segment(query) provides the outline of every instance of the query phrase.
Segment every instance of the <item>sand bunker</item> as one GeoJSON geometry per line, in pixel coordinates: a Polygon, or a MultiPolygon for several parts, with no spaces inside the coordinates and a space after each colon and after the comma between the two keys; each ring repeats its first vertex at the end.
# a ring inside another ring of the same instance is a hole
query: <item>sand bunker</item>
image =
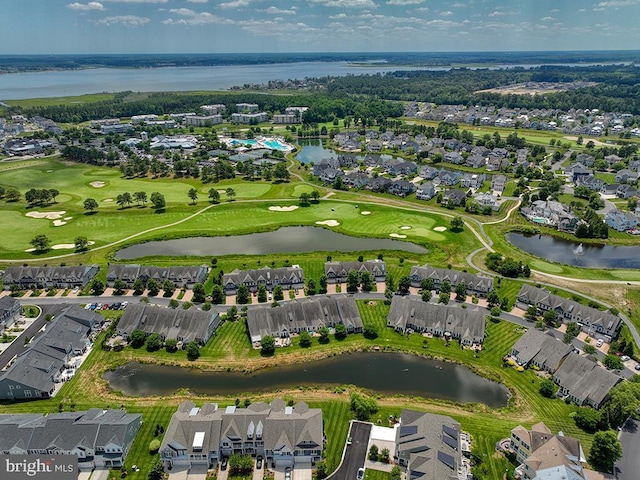
{"type": "Polygon", "coordinates": [[[65,217],[64,220],[67,221],[71,220],[73,217],[65,217]]]}
{"type": "Polygon", "coordinates": [[[95,188],[101,188],[105,186],[106,185],[105,182],[101,181],[94,181],[90,183],[90,187],[91,186],[95,188]]]}
{"type": "Polygon", "coordinates": [[[107,198],[101,201],[105,202],[113,202],[113,199],[111,198],[107,198]]]}
{"type": "MultiPolygon", "coordinates": [[[[75,248],[75,244],[71,243],[68,243],[64,244],[58,244],[51,246],[51,249],[55,250],[68,249],[73,249],[75,248]]],[[[87,241],[88,245],[92,245],[96,242],[92,241],[87,241]]]]}
{"type": "Polygon", "coordinates": [[[284,206],[286,207],[278,206],[270,206],[269,209],[271,211],[284,212],[288,212],[293,211],[299,208],[299,206],[284,206]]]}
{"type": "Polygon", "coordinates": [[[402,234],[392,233],[388,235],[394,238],[398,238],[402,239],[407,238],[407,236],[402,234]]]}
{"type": "Polygon", "coordinates": [[[45,212],[31,211],[33,212],[29,212],[25,215],[28,217],[35,218],[44,218],[53,220],[62,218],[62,217],[66,212],[67,211],[51,212],[45,212]]]}
{"type": "Polygon", "coordinates": [[[67,222],[65,221],[59,220],[55,220],[54,219],[53,224],[55,227],[61,226],[67,224],[67,222]]]}
{"type": "Polygon", "coordinates": [[[337,220],[329,219],[331,220],[319,221],[314,222],[319,225],[324,225],[333,227],[335,226],[339,226],[340,224],[337,220]]]}
{"type": "Polygon", "coordinates": [[[32,252],[33,252],[37,249],[33,248],[28,248],[30,249],[26,249],[25,252],[29,253],[32,252]]]}
{"type": "Polygon", "coordinates": [[[403,230],[408,230],[412,228],[411,226],[401,226],[400,229],[403,230]]]}
{"type": "Polygon", "coordinates": [[[361,215],[369,215],[372,213],[369,211],[363,211],[362,210],[361,215]]]}
{"type": "Polygon", "coordinates": [[[447,230],[447,228],[443,226],[437,226],[439,227],[434,227],[433,230],[439,232],[443,232],[447,230]]]}

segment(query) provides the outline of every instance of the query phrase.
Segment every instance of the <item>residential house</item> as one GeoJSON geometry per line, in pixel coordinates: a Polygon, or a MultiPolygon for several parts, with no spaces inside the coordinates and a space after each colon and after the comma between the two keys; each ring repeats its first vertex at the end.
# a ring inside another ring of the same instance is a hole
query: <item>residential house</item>
{"type": "Polygon", "coordinates": [[[620,184],[616,190],[616,196],[619,198],[627,199],[637,195],[638,193],[637,189],[634,187],[630,185],[626,184],[620,184]]]}
{"type": "Polygon", "coordinates": [[[422,166],[419,171],[418,174],[420,177],[424,179],[431,180],[437,177],[440,171],[436,168],[431,166],[426,165],[428,166],[422,166]]]}
{"type": "Polygon", "coordinates": [[[619,187],[621,185],[617,183],[609,184],[604,183],[600,189],[600,193],[603,195],[615,196],[619,187]]]}
{"type": "Polygon", "coordinates": [[[466,195],[464,191],[456,189],[449,189],[444,192],[443,196],[442,205],[450,205],[459,206],[464,205],[466,199],[466,195]]]}
{"type": "Polygon", "coordinates": [[[384,282],[386,277],[386,265],[384,261],[375,259],[377,260],[369,260],[362,262],[347,262],[329,261],[324,264],[324,270],[328,283],[344,283],[350,270],[354,270],[359,273],[366,271],[370,273],[375,282],[384,282]]]}
{"type": "Polygon", "coordinates": [[[428,181],[419,185],[416,190],[416,198],[422,200],[429,200],[435,196],[436,192],[435,187],[433,183],[428,181]]]}
{"type": "Polygon", "coordinates": [[[566,437],[561,431],[555,436],[543,422],[533,425],[529,431],[520,425],[511,430],[510,443],[510,448],[514,453],[519,464],[515,475],[525,480],[539,479],[537,480],[548,479],[587,480],[587,471],[584,467],[587,461],[579,440],[571,437],[566,437]]]}
{"type": "Polygon", "coordinates": [[[371,179],[368,183],[366,187],[368,189],[375,192],[385,192],[393,181],[388,178],[379,176],[371,179]]]}
{"type": "Polygon", "coordinates": [[[185,344],[194,341],[201,345],[206,343],[221,323],[221,316],[215,311],[203,311],[193,308],[188,310],[168,308],[141,303],[135,303],[128,306],[117,325],[117,330],[125,339],[129,339],[133,331],[138,329],[144,331],[148,335],[156,333],[161,336],[162,340],[175,339],[185,344]]]}
{"type": "Polygon", "coordinates": [[[202,283],[206,281],[208,274],[208,269],[205,265],[197,266],[179,266],[165,267],[149,266],[134,264],[110,264],[107,273],[107,285],[113,288],[115,280],[121,280],[125,282],[127,288],[131,288],[136,280],[139,279],[145,284],[149,279],[153,279],[158,282],[160,286],[166,280],[173,282],[176,287],[189,289],[193,287],[195,283],[202,283]]]}
{"type": "Polygon", "coordinates": [[[516,342],[512,348],[511,354],[520,366],[527,367],[534,365],[542,370],[552,374],[557,370],[568,355],[572,353],[573,347],[557,340],[553,335],[531,328],[516,342]]]}
{"type": "Polygon", "coordinates": [[[483,156],[479,155],[475,154],[477,155],[472,155],[468,156],[466,160],[465,165],[473,168],[480,168],[484,166],[486,162],[485,158],[483,156]]]}
{"type": "Polygon", "coordinates": [[[254,270],[242,270],[236,269],[230,273],[223,275],[222,285],[226,295],[236,295],[239,285],[246,285],[250,291],[255,292],[260,285],[264,285],[268,291],[272,291],[276,285],[280,285],[284,290],[299,289],[304,289],[304,272],[298,265],[288,267],[276,268],[263,267],[265,268],[254,270]]]}
{"type": "Polygon", "coordinates": [[[370,140],[367,144],[367,150],[373,152],[381,152],[384,146],[383,143],[379,140],[370,140]]]}
{"type": "Polygon", "coordinates": [[[507,178],[506,176],[502,175],[496,175],[492,177],[491,190],[501,195],[505,188],[506,183],[508,179],[507,178]]]}
{"type": "Polygon", "coordinates": [[[574,232],[580,222],[577,216],[571,211],[570,207],[559,202],[555,201],[548,201],[538,200],[525,207],[521,208],[521,212],[523,216],[534,223],[543,224],[556,227],[559,231],[574,232]]]}
{"type": "Polygon", "coordinates": [[[434,184],[445,186],[453,186],[457,184],[460,180],[462,176],[459,172],[454,172],[446,170],[441,170],[438,174],[438,176],[433,179],[434,184]]]}
{"type": "Polygon", "coordinates": [[[87,265],[83,266],[48,267],[46,266],[30,266],[8,267],[5,269],[3,279],[3,286],[5,290],[10,290],[14,285],[21,289],[35,289],[68,288],[83,287],[87,285],[99,271],[99,265],[87,265]]]}
{"type": "Polygon", "coordinates": [[[400,422],[396,429],[396,453],[398,464],[407,468],[407,478],[413,480],[457,480],[468,477],[460,475],[468,466],[469,447],[470,443],[468,435],[462,431],[458,422],[447,416],[404,409],[401,413],[400,422]]]}
{"type": "Polygon", "coordinates": [[[594,166],[595,162],[595,157],[591,155],[585,153],[581,153],[577,155],[576,160],[579,164],[580,163],[586,167],[592,168],[594,166]]]}
{"type": "Polygon", "coordinates": [[[86,411],[40,414],[0,414],[0,454],[7,455],[48,454],[77,455],[79,471],[89,472],[95,469],[106,470],[123,466],[128,453],[142,424],[142,414],[131,414],[122,409],[107,409],[96,408],[86,411]]]}
{"type": "Polygon", "coordinates": [[[22,312],[22,308],[20,302],[16,299],[10,296],[0,297],[0,334],[4,330],[10,328],[20,316],[22,312]]]}
{"type": "Polygon", "coordinates": [[[614,209],[605,215],[605,223],[610,227],[617,231],[627,231],[633,229],[637,226],[639,222],[638,217],[630,213],[617,210],[614,209]]]}
{"type": "Polygon", "coordinates": [[[459,152],[455,151],[452,152],[447,152],[444,154],[443,161],[454,164],[458,165],[466,163],[464,158],[459,152]]]}
{"type": "Polygon", "coordinates": [[[411,175],[417,173],[418,168],[416,163],[399,160],[401,161],[394,161],[389,160],[385,165],[385,169],[389,174],[394,176],[403,175],[411,175]]]}
{"type": "Polygon", "coordinates": [[[46,325],[46,329],[32,340],[25,348],[23,352],[18,355],[7,369],[0,373],[0,399],[11,400],[36,400],[53,396],[56,390],[56,384],[66,380],[68,371],[73,371],[77,366],[80,356],[84,354],[90,344],[90,336],[103,322],[103,317],[91,311],[76,305],[64,310],[46,325]]]}
{"type": "Polygon", "coordinates": [[[595,192],[599,192],[604,184],[603,180],[599,179],[592,175],[586,176],[581,176],[576,179],[576,186],[582,186],[586,187],[595,192]]]}
{"type": "Polygon", "coordinates": [[[462,178],[461,182],[461,186],[467,188],[471,188],[476,189],[481,188],[483,184],[486,179],[486,174],[465,173],[462,178]]]}
{"type": "Polygon", "coordinates": [[[489,193],[478,193],[473,196],[474,201],[481,207],[490,207],[492,210],[497,211],[500,209],[500,202],[496,196],[489,193]]]}
{"type": "Polygon", "coordinates": [[[422,280],[428,278],[433,280],[433,286],[434,290],[439,291],[443,282],[448,281],[453,290],[460,283],[464,283],[468,295],[474,294],[481,297],[485,297],[493,289],[494,283],[492,277],[486,277],[457,270],[431,267],[426,264],[423,267],[417,266],[412,267],[410,272],[411,282],[413,287],[420,287],[422,280]]]}
{"type": "Polygon", "coordinates": [[[588,358],[578,355],[569,355],[555,372],[553,380],[559,387],[558,396],[567,397],[580,406],[586,405],[599,409],[608,398],[610,390],[616,385],[623,381],[621,377],[607,370],[588,358]]]}
{"type": "Polygon", "coordinates": [[[486,167],[487,171],[499,171],[505,168],[509,163],[507,159],[505,158],[493,156],[489,156],[486,161],[486,167]]]}
{"type": "Polygon", "coordinates": [[[370,180],[369,176],[362,172],[356,171],[357,172],[352,172],[346,175],[343,180],[346,185],[353,188],[362,188],[366,186],[370,180]]]}
{"type": "Polygon", "coordinates": [[[591,337],[603,338],[608,341],[616,337],[622,323],[621,318],[607,311],[602,311],[579,303],[573,300],[555,295],[545,289],[525,284],[521,288],[517,297],[518,307],[526,309],[531,305],[536,306],[539,311],[543,313],[550,310],[555,310],[559,320],[565,323],[575,322],[591,337]]]}
{"type": "Polygon", "coordinates": [[[573,163],[565,169],[565,173],[573,183],[577,183],[577,180],[581,177],[592,176],[593,174],[592,170],[587,168],[583,165],[579,163],[573,163]]]}
{"type": "Polygon", "coordinates": [[[618,171],[615,175],[615,183],[623,183],[636,184],[638,177],[638,172],[626,168],[618,171]]]}
{"type": "Polygon", "coordinates": [[[387,326],[403,333],[409,331],[431,334],[435,336],[458,340],[462,346],[482,345],[484,337],[486,310],[477,308],[462,308],[456,304],[452,306],[429,303],[403,296],[394,296],[387,319],[387,326]]]}
{"type": "Polygon", "coordinates": [[[348,333],[360,333],[364,329],[355,300],[351,297],[336,295],[331,296],[316,296],[283,303],[276,307],[265,306],[248,310],[247,315],[247,325],[251,341],[255,347],[259,347],[261,339],[265,336],[269,335],[275,338],[288,338],[303,331],[314,333],[319,331],[322,327],[333,328],[340,323],[346,327],[348,333]]]}
{"type": "Polygon", "coordinates": [[[395,180],[388,186],[387,191],[388,193],[402,197],[404,197],[412,193],[416,190],[415,184],[406,180],[400,179],[402,180],[395,180]]]}
{"type": "Polygon", "coordinates": [[[161,460],[167,470],[179,467],[190,468],[194,466],[213,467],[223,458],[236,454],[241,454],[264,457],[270,466],[282,469],[300,464],[311,464],[320,461],[324,443],[322,410],[309,408],[306,403],[300,402],[293,406],[287,406],[283,400],[277,399],[268,404],[261,402],[256,402],[243,409],[233,406],[219,409],[217,404],[205,403],[200,409],[189,399],[182,402],[170,420],[159,451],[161,460]]]}

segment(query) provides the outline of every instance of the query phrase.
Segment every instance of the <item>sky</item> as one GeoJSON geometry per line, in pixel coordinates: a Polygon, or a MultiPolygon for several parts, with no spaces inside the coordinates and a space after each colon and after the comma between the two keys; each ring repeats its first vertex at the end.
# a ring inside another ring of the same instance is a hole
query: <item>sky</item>
{"type": "Polygon", "coordinates": [[[355,52],[416,51],[482,51],[619,50],[640,48],[640,0],[247,0],[0,0],[0,17],[2,21],[1,54],[118,53],[355,52]]]}

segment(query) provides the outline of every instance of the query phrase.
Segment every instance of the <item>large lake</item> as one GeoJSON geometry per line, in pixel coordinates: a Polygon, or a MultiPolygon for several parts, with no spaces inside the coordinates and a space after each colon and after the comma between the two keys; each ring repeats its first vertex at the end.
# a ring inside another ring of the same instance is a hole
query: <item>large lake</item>
{"type": "Polygon", "coordinates": [[[115,255],[116,259],[133,259],[148,256],[209,256],[238,254],[255,255],[277,253],[289,253],[323,251],[337,251],[344,252],[374,250],[397,250],[415,253],[428,253],[426,248],[410,242],[387,239],[353,237],[318,227],[281,227],[277,231],[234,236],[204,237],[193,237],[170,240],[154,241],[138,244],[118,250],[115,255]]]}
{"type": "MultiPolygon", "coordinates": [[[[323,159],[330,158],[338,158],[339,155],[343,154],[355,156],[358,160],[364,159],[365,155],[338,152],[324,147],[321,139],[301,139],[296,142],[303,148],[296,154],[296,159],[302,163],[306,164],[319,162],[323,159]]],[[[384,154],[379,156],[384,160],[395,158],[390,155],[384,154]]]]}
{"type": "Polygon", "coordinates": [[[380,63],[373,63],[365,65],[339,61],[335,62],[304,62],[273,64],[185,67],[142,68],[136,69],[97,68],[91,69],[16,73],[0,75],[0,100],[9,100],[46,97],[69,96],[103,92],[138,91],[146,92],[162,91],[226,90],[233,86],[256,83],[262,83],[272,80],[303,79],[308,77],[343,76],[350,74],[368,74],[401,70],[425,70],[430,68],[424,67],[408,67],[390,66],[380,63]]]}
{"type": "Polygon", "coordinates": [[[512,232],[507,234],[507,240],[515,246],[526,252],[553,262],[581,267],[594,268],[615,268],[636,269],[640,268],[640,246],[621,246],[582,244],[578,241],[574,242],[547,235],[538,235],[528,236],[520,233],[512,232]]]}
{"type": "Polygon", "coordinates": [[[507,405],[509,393],[504,385],[480,377],[464,366],[432,360],[406,354],[378,353],[356,353],[342,355],[312,362],[260,370],[251,374],[220,372],[206,372],[178,367],[129,363],[103,375],[111,388],[127,395],[137,396],[170,395],[178,389],[185,388],[199,394],[218,395],[236,395],[248,392],[262,392],[291,387],[316,385],[325,386],[352,384],[384,394],[398,394],[445,399],[465,403],[483,403],[495,409],[507,405]]]}

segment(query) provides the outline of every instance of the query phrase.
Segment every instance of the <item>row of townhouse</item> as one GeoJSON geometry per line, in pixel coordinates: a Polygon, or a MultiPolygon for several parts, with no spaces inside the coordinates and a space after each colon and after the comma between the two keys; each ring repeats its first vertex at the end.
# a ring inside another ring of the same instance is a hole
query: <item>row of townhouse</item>
{"type": "Polygon", "coordinates": [[[100,269],[99,265],[81,265],[79,266],[49,267],[50,266],[29,266],[7,267],[2,278],[3,288],[8,291],[13,288],[26,289],[39,289],[84,287],[93,279],[100,269]]]}
{"type": "Polygon", "coordinates": [[[0,333],[9,328],[18,320],[22,312],[22,306],[18,300],[10,296],[0,297],[0,333]]]}
{"type": "Polygon", "coordinates": [[[532,328],[513,345],[511,354],[519,365],[526,367],[533,365],[553,376],[553,380],[559,386],[558,396],[567,397],[580,406],[588,405],[599,409],[607,399],[610,391],[613,387],[622,381],[621,377],[605,369],[592,360],[573,352],[573,348],[561,342],[551,335],[539,331],[532,328]]]}
{"type": "Polygon", "coordinates": [[[202,283],[206,281],[208,274],[208,267],[204,265],[198,266],[176,266],[166,267],[148,266],[136,264],[109,264],[107,272],[107,285],[113,288],[115,280],[120,280],[124,282],[127,288],[131,288],[137,279],[140,279],[145,285],[148,280],[152,279],[156,281],[161,285],[166,280],[172,281],[177,288],[192,288],[195,283],[202,283]]]}
{"type": "Polygon", "coordinates": [[[265,286],[268,291],[272,291],[276,285],[280,285],[284,290],[299,289],[303,289],[305,282],[304,271],[297,264],[289,267],[275,268],[264,267],[260,269],[250,270],[242,270],[236,269],[229,273],[223,275],[222,280],[222,286],[226,295],[235,295],[241,285],[245,285],[252,292],[256,292],[261,285],[265,286]]]}
{"type": "Polygon", "coordinates": [[[410,273],[411,283],[413,287],[420,287],[423,280],[427,279],[431,279],[433,283],[433,289],[439,292],[443,282],[448,282],[453,291],[458,284],[462,283],[465,287],[468,295],[476,295],[484,298],[494,288],[494,281],[492,277],[487,277],[453,269],[435,268],[426,264],[423,266],[416,266],[412,267],[410,273]]]}

